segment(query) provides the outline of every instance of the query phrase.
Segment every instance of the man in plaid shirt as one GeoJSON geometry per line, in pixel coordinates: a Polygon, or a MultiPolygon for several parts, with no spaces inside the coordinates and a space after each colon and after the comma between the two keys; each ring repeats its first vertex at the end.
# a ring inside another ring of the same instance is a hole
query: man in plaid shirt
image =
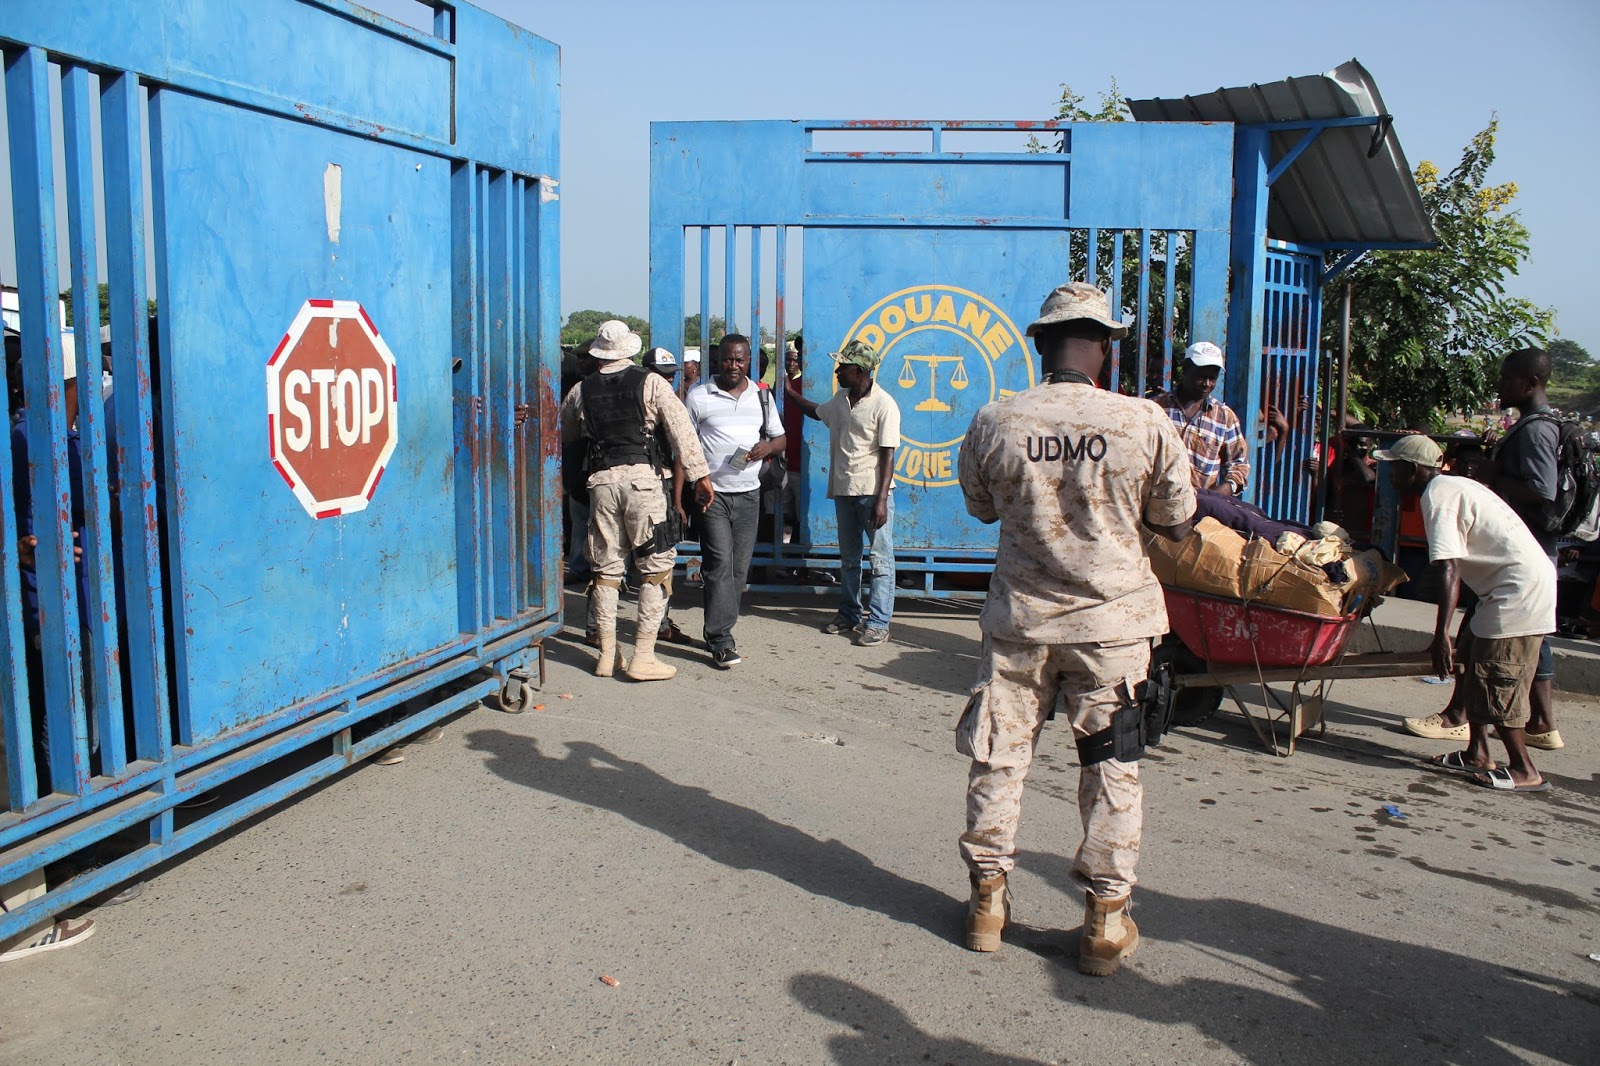
{"type": "Polygon", "coordinates": [[[1223,352],[1216,344],[1203,341],[1192,345],[1186,350],[1179,378],[1174,389],[1155,398],[1175,424],[1191,456],[1194,487],[1226,492],[1238,496],[1244,491],[1248,476],[1247,444],[1237,415],[1224,403],[1212,395],[1224,366],[1223,352]]]}

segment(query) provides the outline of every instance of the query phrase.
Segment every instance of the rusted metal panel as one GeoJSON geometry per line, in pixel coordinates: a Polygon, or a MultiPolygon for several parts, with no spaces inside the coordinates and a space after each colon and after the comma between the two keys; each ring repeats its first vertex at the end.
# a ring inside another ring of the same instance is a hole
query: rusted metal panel
{"type": "Polygon", "coordinates": [[[0,918],[1,938],[199,841],[490,691],[510,672],[538,659],[537,642],[559,625],[556,387],[559,373],[558,49],[463,2],[444,7],[430,36],[340,0],[267,0],[261,4],[67,2],[9,11],[0,32],[21,278],[20,422],[0,455],[0,652],[8,802],[0,814],[0,884],[133,825],[146,824],[152,845],[0,918]],[[69,413],[55,294],[74,295],[79,404],[69,413]],[[15,548],[19,523],[37,534],[37,615],[27,610],[15,548]],[[101,281],[109,287],[109,399],[101,395],[95,306],[101,281]],[[225,805],[192,825],[172,812],[180,799],[226,785],[225,805]],[[59,81],[66,173],[54,174],[50,99],[59,81]],[[229,785],[311,746],[310,768],[229,785]],[[360,738],[350,728],[405,703],[408,717],[360,738]],[[56,203],[65,198],[71,261],[56,263],[56,203]],[[95,181],[104,186],[104,269],[92,219],[95,181]],[[90,139],[97,90],[101,143],[98,161],[90,139]]]}

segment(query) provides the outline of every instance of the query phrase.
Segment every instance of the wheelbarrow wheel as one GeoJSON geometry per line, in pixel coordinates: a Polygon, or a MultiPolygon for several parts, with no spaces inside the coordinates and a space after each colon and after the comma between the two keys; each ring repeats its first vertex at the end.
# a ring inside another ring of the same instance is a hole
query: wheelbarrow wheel
{"type": "MultiPolygon", "coordinates": [[[[1189,726],[1201,724],[1214,715],[1221,707],[1224,696],[1223,689],[1214,687],[1186,687],[1176,691],[1172,717],[1172,725],[1189,726]]],[[[1152,655],[1151,673],[1168,666],[1174,676],[1206,672],[1206,664],[1177,638],[1170,636],[1156,647],[1152,655]]]]}

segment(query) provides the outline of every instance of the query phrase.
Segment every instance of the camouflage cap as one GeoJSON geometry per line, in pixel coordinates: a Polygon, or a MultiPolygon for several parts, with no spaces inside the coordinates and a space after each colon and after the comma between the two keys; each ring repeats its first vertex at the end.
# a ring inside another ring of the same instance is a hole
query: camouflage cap
{"type": "Polygon", "coordinates": [[[862,367],[870,372],[875,372],[881,362],[881,355],[875,347],[862,341],[850,341],[839,351],[831,354],[837,365],[854,365],[862,367]]]}
{"type": "Polygon", "coordinates": [[[1088,320],[1109,327],[1112,339],[1120,340],[1128,334],[1129,323],[1112,317],[1107,297],[1099,288],[1086,282],[1071,282],[1056,288],[1044,300],[1038,318],[1026,328],[1026,336],[1034,337],[1040,327],[1076,320],[1088,320]]]}

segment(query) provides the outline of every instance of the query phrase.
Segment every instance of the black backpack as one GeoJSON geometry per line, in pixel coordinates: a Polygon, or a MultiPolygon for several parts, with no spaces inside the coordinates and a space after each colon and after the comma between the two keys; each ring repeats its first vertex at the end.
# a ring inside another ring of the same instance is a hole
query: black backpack
{"type": "Polygon", "coordinates": [[[1535,420],[1554,422],[1558,429],[1556,497],[1544,506],[1545,531],[1570,539],[1593,541],[1600,537],[1600,435],[1584,428],[1574,419],[1560,418],[1549,412],[1535,412],[1520,420],[1512,431],[1535,420]]]}

